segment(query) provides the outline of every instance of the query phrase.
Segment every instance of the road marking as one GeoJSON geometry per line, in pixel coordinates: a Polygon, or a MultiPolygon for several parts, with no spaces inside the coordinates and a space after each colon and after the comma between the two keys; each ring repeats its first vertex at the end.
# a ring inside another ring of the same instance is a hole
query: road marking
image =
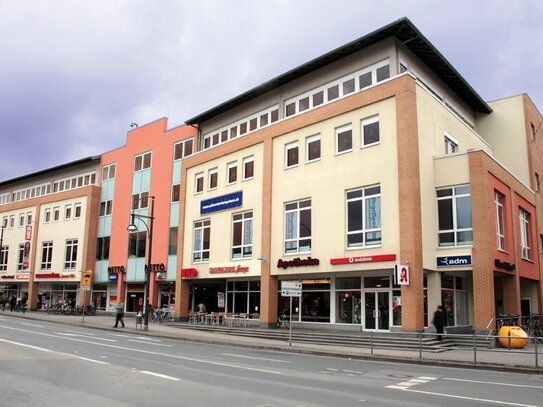
{"type": "Polygon", "coordinates": [[[469,380],[465,379],[449,378],[442,378],[442,380],[457,381],[473,383],[482,384],[487,384],[503,386],[516,387],[526,388],[530,388],[543,389],[543,386],[525,385],[520,384],[516,384],[497,382],[489,382],[485,381],[469,380]]]}
{"type": "Polygon", "coordinates": [[[338,371],[338,369],[332,368],[326,368],[326,370],[331,371],[338,371]]]}
{"type": "Polygon", "coordinates": [[[144,336],[138,336],[137,339],[143,340],[151,342],[162,342],[162,340],[158,339],[156,339],[144,336]]]}
{"type": "Polygon", "coordinates": [[[356,374],[363,374],[363,372],[359,371],[347,370],[343,370],[344,372],[356,374]]]}
{"type": "Polygon", "coordinates": [[[36,324],[22,322],[21,325],[31,326],[40,328],[44,328],[44,326],[36,324]]]}
{"type": "Polygon", "coordinates": [[[145,343],[143,344],[157,346],[167,347],[171,347],[171,345],[165,344],[156,343],[145,341],[138,340],[134,339],[129,339],[128,342],[145,343]]]}
{"type": "Polygon", "coordinates": [[[219,355],[223,355],[235,357],[242,358],[250,359],[267,361],[285,363],[291,363],[291,361],[282,360],[266,358],[258,357],[229,353],[219,353],[219,355]]]}
{"type": "Polygon", "coordinates": [[[0,339],[1,342],[9,343],[15,345],[32,349],[62,355],[79,359],[95,363],[109,365],[110,363],[92,359],[87,358],[80,356],[75,355],[56,351],[39,347],[16,342],[3,339],[0,339]]]}
{"type": "Polygon", "coordinates": [[[403,391],[423,394],[434,395],[443,397],[454,398],[473,401],[480,402],[491,403],[503,405],[522,407],[539,407],[541,406],[509,402],[495,400],[479,398],[475,398],[464,396],[455,395],[433,392],[425,391],[410,389],[402,389],[403,391]]]}
{"type": "Polygon", "coordinates": [[[180,381],[181,379],[174,377],[166,375],[148,371],[139,371],[139,373],[150,375],[161,378],[176,381],[180,381]]]}
{"type": "Polygon", "coordinates": [[[407,381],[401,382],[394,385],[392,385],[386,386],[386,388],[403,390],[407,390],[412,386],[427,383],[433,380],[436,380],[437,378],[421,376],[423,377],[413,378],[407,381]]]}
{"type": "Polygon", "coordinates": [[[59,333],[57,332],[56,334],[64,336],[74,337],[78,337],[89,338],[95,340],[99,340],[113,342],[117,342],[117,340],[105,338],[102,338],[94,336],[89,337],[89,336],[81,334],[71,333],[59,333]]]}

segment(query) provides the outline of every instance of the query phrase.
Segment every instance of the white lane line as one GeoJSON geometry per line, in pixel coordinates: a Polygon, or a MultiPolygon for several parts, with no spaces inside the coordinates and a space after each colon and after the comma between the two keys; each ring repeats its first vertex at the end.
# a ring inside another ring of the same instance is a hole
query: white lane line
{"type": "Polygon", "coordinates": [[[338,369],[332,368],[326,368],[326,370],[331,371],[338,371],[338,369]]]}
{"type": "Polygon", "coordinates": [[[143,343],[147,345],[159,346],[166,347],[171,347],[171,345],[165,344],[156,343],[145,341],[138,340],[134,339],[129,339],[128,342],[143,343]]]}
{"type": "Polygon", "coordinates": [[[137,339],[143,340],[151,342],[162,342],[162,340],[143,336],[138,336],[137,339]]]}
{"type": "Polygon", "coordinates": [[[442,378],[442,380],[455,381],[474,383],[481,384],[486,384],[504,386],[515,387],[528,388],[543,389],[543,386],[528,385],[516,384],[497,382],[480,381],[474,380],[463,379],[451,378],[442,378]]]}
{"type": "Polygon", "coordinates": [[[247,370],[280,375],[282,372],[263,369],[258,369],[234,364],[224,363],[184,356],[162,353],[146,350],[126,347],[117,345],[94,342],[86,340],[63,336],[59,336],[42,332],[33,331],[9,326],[0,325],[1,328],[23,332],[49,337],[57,338],[100,346],[126,351],[146,354],[195,362],[205,364],[227,367],[244,370],[247,370]]]}
{"type": "Polygon", "coordinates": [[[464,396],[454,395],[442,393],[433,392],[425,391],[410,389],[403,389],[403,391],[416,393],[423,394],[432,395],[450,398],[454,398],[458,399],[467,400],[478,402],[490,403],[504,405],[522,407],[541,407],[541,406],[525,404],[495,400],[479,398],[475,398],[464,396]]]}
{"type": "Polygon", "coordinates": [[[3,339],[0,339],[1,342],[9,343],[15,345],[32,349],[46,352],[53,353],[61,355],[75,358],[95,363],[109,365],[110,363],[92,359],[87,358],[70,354],[51,350],[39,347],[16,342],[3,339]]]}
{"type": "Polygon", "coordinates": [[[22,322],[21,325],[31,326],[33,327],[44,328],[44,326],[36,324],[22,322]]]}
{"type": "Polygon", "coordinates": [[[249,359],[267,361],[274,362],[287,363],[291,363],[291,361],[282,360],[266,358],[250,356],[237,354],[229,353],[217,353],[220,355],[224,355],[234,357],[249,359]]]}
{"type": "Polygon", "coordinates": [[[78,337],[89,338],[95,340],[99,340],[111,342],[117,342],[117,340],[105,338],[102,338],[94,336],[90,336],[90,337],[86,335],[73,333],[61,333],[57,332],[56,334],[63,336],[74,337],[78,337]]]}
{"type": "Polygon", "coordinates": [[[437,378],[435,377],[430,377],[423,376],[419,377],[419,379],[428,380],[437,380],[437,378]]]}
{"type": "Polygon", "coordinates": [[[139,373],[150,375],[161,378],[176,381],[180,381],[181,379],[174,377],[166,375],[148,371],[139,371],[139,373]]]}
{"type": "Polygon", "coordinates": [[[343,370],[344,372],[349,373],[357,374],[361,374],[364,373],[360,371],[344,370],[343,370]]]}

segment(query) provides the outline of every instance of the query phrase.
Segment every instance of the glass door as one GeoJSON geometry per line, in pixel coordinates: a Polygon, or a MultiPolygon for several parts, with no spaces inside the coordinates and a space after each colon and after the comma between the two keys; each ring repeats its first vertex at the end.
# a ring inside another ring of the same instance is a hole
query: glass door
{"type": "Polygon", "coordinates": [[[365,330],[390,330],[390,294],[388,291],[384,292],[380,291],[367,291],[364,293],[365,303],[365,330]]]}

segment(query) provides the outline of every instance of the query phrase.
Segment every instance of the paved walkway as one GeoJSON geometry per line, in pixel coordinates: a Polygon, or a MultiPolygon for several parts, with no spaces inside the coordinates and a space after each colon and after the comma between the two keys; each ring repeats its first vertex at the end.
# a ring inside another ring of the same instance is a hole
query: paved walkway
{"type": "Polygon", "coordinates": [[[125,318],[126,328],[113,328],[115,317],[111,315],[84,316],[84,322],[82,316],[50,315],[44,312],[33,312],[21,313],[5,311],[0,313],[0,317],[11,317],[47,321],[64,324],[104,330],[120,330],[137,334],[180,340],[226,345],[231,345],[263,349],[354,358],[359,359],[377,360],[447,366],[493,369],[531,373],[543,373],[543,345],[536,346],[531,344],[521,350],[511,350],[500,348],[484,350],[478,349],[476,353],[471,349],[454,349],[437,353],[433,352],[423,352],[421,356],[418,350],[406,350],[375,348],[345,346],[293,342],[290,347],[288,340],[259,338],[220,333],[220,331],[204,331],[191,329],[185,324],[158,324],[150,323],[148,332],[136,328],[136,318],[129,316],[125,318]]]}

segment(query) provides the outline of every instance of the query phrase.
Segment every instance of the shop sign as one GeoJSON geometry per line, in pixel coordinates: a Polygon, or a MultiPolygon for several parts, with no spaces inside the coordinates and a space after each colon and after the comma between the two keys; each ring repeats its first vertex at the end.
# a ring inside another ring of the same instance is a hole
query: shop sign
{"type": "Polygon", "coordinates": [[[394,280],[395,284],[400,285],[404,285],[408,286],[410,282],[409,266],[407,265],[395,265],[394,272],[394,280]]]}
{"type": "Polygon", "coordinates": [[[117,274],[124,273],[125,271],[125,267],[123,266],[111,266],[113,267],[108,267],[108,274],[117,274]]]}
{"type": "Polygon", "coordinates": [[[242,197],[243,191],[233,193],[201,201],[200,204],[200,214],[206,214],[223,210],[242,206],[242,197]]]}
{"type": "Polygon", "coordinates": [[[28,281],[29,279],[29,275],[27,274],[20,274],[16,275],[16,277],[17,280],[21,280],[28,281]]]}
{"type": "MultiPolygon", "coordinates": [[[[151,270],[149,271],[154,272],[165,272],[166,270],[164,263],[155,263],[150,265],[151,270]]],[[[145,265],[145,272],[148,272],[149,270],[149,266],[147,265],[145,265]]]]}
{"type": "Polygon", "coordinates": [[[239,265],[237,266],[213,267],[209,267],[209,273],[213,274],[222,273],[245,273],[249,271],[249,267],[239,265]]]}
{"type": "Polygon", "coordinates": [[[499,260],[500,259],[495,259],[495,263],[494,263],[496,267],[504,269],[511,272],[514,272],[516,268],[515,264],[499,260]]]}
{"type": "Polygon", "coordinates": [[[379,262],[392,261],[396,260],[396,254],[385,254],[383,255],[364,256],[360,256],[341,258],[334,258],[330,259],[330,264],[333,265],[351,264],[368,263],[379,262]]]}
{"type": "Polygon", "coordinates": [[[49,273],[36,273],[35,276],[36,278],[49,279],[63,279],[76,278],[76,275],[73,273],[66,274],[64,273],[58,273],[53,272],[49,273]]]}
{"type": "Polygon", "coordinates": [[[197,269],[193,268],[182,268],[181,271],[181,277],[184,278],[190,278],[195,277],[199,274],[198,273],[197,269]]]}
{"type": "Polygon", "coordinates": [[[15,275],[1,275],[0,278],[5,279],[15,279],[15,275]]]}
{"type": "Polygon", "coordinates": [[[461,256],[451,256],[437,257],[436,259],[437,263],[437,267],[442,267],[461,266],[472,265],[472,259],[471,255],[463,255],[461,256]]]}
{"type": "Polygon", "coordinates": [[[109,277],[109,281],[118,281],[118,274],[111,274],[111,273],[107,276],[109,277]]]}
{"type": "Polygon", "coordinates": [[[320,264],[320,263],[319,259],[314,258],[310,257],[305,258],[307,259],[294,258],[296,259],[289,260],[285,260],[279,259],[277,263],[277,268],[281,268],[286,270],[287,268],[292,267],[299,267],[316,266],[320,264]]]}

